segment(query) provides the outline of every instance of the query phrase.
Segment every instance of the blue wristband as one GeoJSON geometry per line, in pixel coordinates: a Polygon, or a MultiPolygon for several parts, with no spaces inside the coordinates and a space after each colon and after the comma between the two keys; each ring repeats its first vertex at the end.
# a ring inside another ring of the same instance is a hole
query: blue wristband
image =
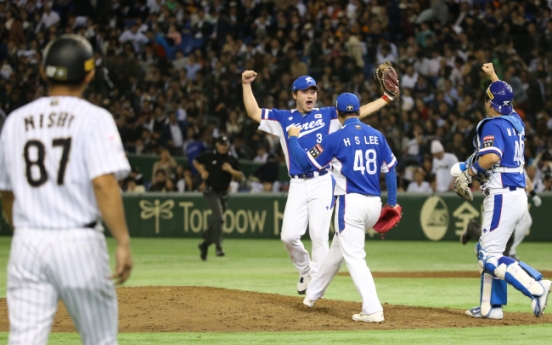
{"type": "Polygon", "coordinates": [[[472,171],[477,175],[481,173],[485,173],[486,171],[486,169],[482,168],[477,160],[472,166],[472,171]]]}

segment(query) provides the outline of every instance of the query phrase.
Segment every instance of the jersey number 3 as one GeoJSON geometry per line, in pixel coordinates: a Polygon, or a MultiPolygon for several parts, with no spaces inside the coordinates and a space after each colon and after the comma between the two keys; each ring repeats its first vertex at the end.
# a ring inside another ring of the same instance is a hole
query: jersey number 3
{"type": "Polygon", "coordinates": [[[363,154],[363,150],[356,150],[355,152],[354,167],[353,165],[354,171],[361,171],[362,175],[366,172],[371,175],[374,175],[377,171],[377,155],[375,149],[367,149],[363,154]]]}
{"type": "MultiPolygon", "coordinates": [[[[48,178],[46,169],[44,162],[46,151],[45,145],[40,140],[30,140],[25,144],[23,153],[26,167],[26,177],[29,184],[34,187],[38,187],[44,184],[48,178]],[[39,172],[37,174],[32,172],[39,172]]],[[[71,138],[59,138],[52,141],[52,145],[54,148],[59,146],[62,148],[62,152],[59,164],[57,179],[57,185],[63,185],[64,181],[64,177],[71,147],[71,138]]]]}

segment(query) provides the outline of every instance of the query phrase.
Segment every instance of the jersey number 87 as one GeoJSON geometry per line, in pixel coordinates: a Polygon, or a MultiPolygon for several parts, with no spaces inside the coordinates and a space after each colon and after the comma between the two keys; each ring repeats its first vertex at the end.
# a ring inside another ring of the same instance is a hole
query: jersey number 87
{"type": "Polygon", "coordinates": [[[363,154],[363,150],[355,150],[355,156],[354,165],[353,167],[354,171],[361,171],[362,175],[366,172],[370,175],[376,174],[377,170],[377,155],[375,149],[367,149],[363,154]]]}
{"type": "MultiPolygon", "coordinates": [[[[28,140],[24,147],[23,153],[26,169],[26,177],[29,184],[34,187],[38,187],[46,182],[48,177],[44,162],[46,153],[45,150],[45,146],[40,140],[28,140]],[[38,176],[34,176],[33,171],[38,171],[38,176]],[[33,167],[37,167],[34,170],[33,167]],[[33,150],[35,154],[33,155],[33,150]]],[[[57,180],[57,185],[63,185],[65,173],[70,151],[72,138],[60,138],[52,140],[52,147],[60,146],[62,149],[62,154],[60,159],[57,180]]]]}

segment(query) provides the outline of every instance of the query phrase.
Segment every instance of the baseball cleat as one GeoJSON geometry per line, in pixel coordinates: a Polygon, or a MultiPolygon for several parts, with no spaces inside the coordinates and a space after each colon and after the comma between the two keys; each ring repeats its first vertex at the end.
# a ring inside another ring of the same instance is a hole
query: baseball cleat
{"type": "Polygon", "coordinates": [[[361,314],[354,314],[352,317],[353,320],[359,322],[376,323],[380,323],[384,321],[384,316],[383,312],[378,312],[370,314],[365,314],[359,313],[361,314]]]}
{"type": "Polygon", "coordinates": [[[499,319],[497,320],[503,319],[503,313],[502,308],[491,308],[491,310],[487,316],[483,316],[481,313],[481,308],[479,307],[475,307],[473,308],[465,311],[466,315],[471,317],[478,318],[499,319]]]}
{"type": "Polygon", "coordinates": [[[216,250],[216,255],[217,257],[221,257],[225,256],[225,253],[222,248],[216,250]]]}
{"type": "Polygon", "coordinates": [[[300,277],[300,278],[297,284],[297,291],[299,295],[305,294],[311,279],[310,276],[306,276],[304,277],[300,277]]]}
{"type": "Polygon", "coordinates": [[[544,290],[544,292],[541,296],[533,298],[531,305],[532,305],[533,312],[536,317],[540,317],[543,313],[547,306],[548,297],[549,297],[552,284],[552,281],[548,280],[542,280],[538,282],[543,286],[544,290]]]}
{"type": "Polygon", "coordinates": [[[316,300],[313,300],[311,299],[307,296],[306,296],[303,301],[303,304],[310,308],[313,307],[316,302],[316,300]]]}
{"type": "Polygon", "coordinates": [[[204,242],[198,244],[198,247],[200,251],[200,256],[201,260],[205,261],[207,260],[207,256],[208,246],[206,246],[204,242]]]}

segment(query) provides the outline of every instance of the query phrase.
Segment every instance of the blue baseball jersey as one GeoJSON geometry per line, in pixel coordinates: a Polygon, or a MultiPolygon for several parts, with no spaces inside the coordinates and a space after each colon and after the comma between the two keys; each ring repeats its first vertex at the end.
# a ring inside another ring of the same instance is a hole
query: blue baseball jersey
{"type": "Polygon", "coordinates": [[[336,183],[334,195],[342,195],[350,193],[379,196],[381,195],[380,182],[380,172],[387,173],[396,165],[397,161],[384,136],[377,130],[363,123],[357,118],[348,118],[342,128],[324,138],[321,143],[317,144],[308,151],[307,156],[312,166],[321,169],[331,162],[336,183]]]}
{"type": "MultiPolygon", "coordinates": [[[[340,124],[337,118],[337,112],[335,107],[325,107],[321,108],[315,108],[310,112],[303,115],[299,111],[295,110],[262,109],[261,121],[259,129],[280,137],[280,143],[285,156],[289,174],[294,175],[303,174],[304,172],[296,161],[290,158],[289,139],[288,141],[287,130],[292,126],[301,127],[301,132],[298,139],[300,145],[305,151],[317,144],[321,143],[325,136],[336,131],[340,128],[340,124]]],[[[318,170],[313,167],[310,171],[314,171],[318,170]]]]}
{"type": "Polygon", "coordinates": [[[493,167],[495,170],[491,175],[490,179],[487,185],[491,188],[519,187],[524,188],[526,186],[524,174],[524,145],[525,135],[523,122],[515,110],[512,114],[506,116],[512,116],[518,119],[521,131],[516,130],[513,124],[502,116],[489,119],[480,125],[483,127],[478,131],[479,141],[479,155],[481,156],[490,153],[495,153],[500,157],[500,161],[493,167]]]}

